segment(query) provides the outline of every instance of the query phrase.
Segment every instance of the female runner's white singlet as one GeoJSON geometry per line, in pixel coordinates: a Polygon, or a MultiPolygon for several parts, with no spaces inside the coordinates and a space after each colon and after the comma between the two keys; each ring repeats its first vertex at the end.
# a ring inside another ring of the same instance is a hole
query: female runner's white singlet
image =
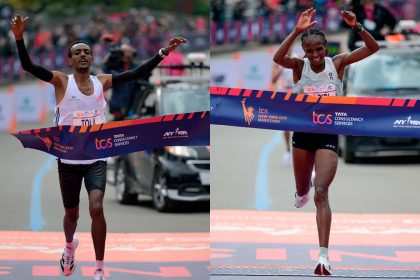
{"type": "Polygon", "coordinates": [[[302,71],[300,80],[295,84],[294,89],[294,93],[301,93],[313,95],[324,96],[343,96],[343,83],[338,77],[337,71],[331,58],[329,57],[325,57],[325,68],[321,73],[316,73],[312,70],[310,66],[310,62],[308,58],[304,58],[304,65],[302,71]]]}
{"type": "MultiPolygon", "coordinates": [[[[100,124],[105,122],[105,116],[106,102],[104,98],[103,87],[101,83],[97,77],[90,75],[90,78],[93,83],[93,94],[88,96],[82,93],[78,88],[73,75],[68,75],[68,83],[66,91],[63,98],[60,103],[55,106],[55,124],[58,125],[77,125],[75,126],[100,124]]],[[[101,159],[89,160],[69,160],[61,159],[61,163],[72,164],[90,164],[100,160],[108,160],[105,158],[101,159]]]]}

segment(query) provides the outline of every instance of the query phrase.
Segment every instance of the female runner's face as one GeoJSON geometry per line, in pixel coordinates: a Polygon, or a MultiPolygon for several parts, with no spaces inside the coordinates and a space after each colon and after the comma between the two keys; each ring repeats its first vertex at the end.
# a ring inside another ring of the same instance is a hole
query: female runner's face
{"type": "Polygon", "coordinates": [[[319,66],[323,64],[325,56],[328,55],[327,49],[325,45],[324,46],[324,41],[317,36],[311,36],[307,38],[302,42],[302,47],[305,53],[311,64],[315,66],[319,66]]]}

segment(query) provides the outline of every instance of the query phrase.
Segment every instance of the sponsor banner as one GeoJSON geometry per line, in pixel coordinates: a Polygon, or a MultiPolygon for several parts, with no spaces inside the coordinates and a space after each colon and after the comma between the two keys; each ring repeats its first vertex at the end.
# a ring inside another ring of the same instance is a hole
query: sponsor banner
{"type": "Polygon", "coordinates": [[[44,122],[46,119],[47,104],[46,103],[47,97],[44,92],[42,92],[40,87],[16,87],[14,94],[16,98],[16,103],[17,121],[23,123],[27,123],[44,122]]]}
{"type": "Polygon", "coordinates": [[[9,95],[5,95],[1,94],[0,97],[0,131],[3,131],[14,132],[16,128],[16,121],[15,104],[15,100],[13,96],[9,95]]]}
{"type": "Polygon", "coordinates": [[[142,119],[113,122],[88,126],[61,126],[23,131],[12,134],[20,140],[25,148],[31,148],[40,150],[63,159],[78,160],[85,160],[103,158],[144,150],[169,146],[202,146],[209,145],[210,141],[210,136],[209,127],[210,117],[208,111],[182,114],[159,116],[150,118],[142,119]]]}
{"type": "Polygon", "coordinates": [[[339,96],[321,96],[270,91],[219,87],[211,87],[211,123],[215,124],[281,130],[331,134],[338,134],[364,136],[370,136],[413,137],[420,138],[420,102],[414,99],[345,97],[339,96]]]}

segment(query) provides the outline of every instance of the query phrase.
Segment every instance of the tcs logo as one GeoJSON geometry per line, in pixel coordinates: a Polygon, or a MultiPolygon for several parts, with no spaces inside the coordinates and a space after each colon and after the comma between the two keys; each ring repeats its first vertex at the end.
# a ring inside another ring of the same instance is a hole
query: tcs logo
{"type": "Polygon", "coordinates": [[[312,115],[313,117],[313,123],[316,124],[322,124],[320,125],[329,124],[327,125],[332,124],[332,114],[318,114],[315,112],[314,111],[312,115]]]}
{"type": "Polygon", "coordinates": [[[95,145],[97,150],[111,148],[113,147],[112,138],[103,139],[99,139],[95,138],[95,145]]]}

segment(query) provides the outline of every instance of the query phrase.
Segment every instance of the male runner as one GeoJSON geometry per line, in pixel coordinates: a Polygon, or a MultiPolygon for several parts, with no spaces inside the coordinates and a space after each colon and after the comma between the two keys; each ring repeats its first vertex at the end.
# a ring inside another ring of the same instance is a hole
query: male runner
{"type": "MultiPolygon", "coordinates": [[[[23,32],[29,17],[23,19],[18,14],[11,20],[11,29],[15,37],[22,68],[42,80],[50,83],[55,87],[56,109],[56,125],[91,125],[105,122],[105,113],[106,103],[103,92],[115,85],[134,80],[152,71],[167,55],[181,44],[186,42],[186,38],[178,37],[172,38],[166,47],[160,49],[158,54],[148,61],[135,69],[118,74],[100,74],[96,76],[90,75],[90,67],[93,61],[91,48],[82,41],[77,41],[71,44],[68,49],[68,63],[72,66],[73,74],[67,75],[58,71],[51,71],[32,62],[25,47],[23,39],[23,32]]],[[[89,199],[89,210],[92,221],[91,232],[96,258],[96,270],[94,276],[94,280],[104,280],[104,267],[103,262],[104,258],[106,234],[106,223],[103,211],[103,201],[106,183],[106,159],[90,160],[70,160],[58,159],[58,170],[60,186],[65,213],[63,224],[66,243],[60,263],[64,276],[70,276],[75,271],[74,255],[79,242],[74,236],[79,215],[79,202],[82,180],[83,178],[89,199]]]]}

